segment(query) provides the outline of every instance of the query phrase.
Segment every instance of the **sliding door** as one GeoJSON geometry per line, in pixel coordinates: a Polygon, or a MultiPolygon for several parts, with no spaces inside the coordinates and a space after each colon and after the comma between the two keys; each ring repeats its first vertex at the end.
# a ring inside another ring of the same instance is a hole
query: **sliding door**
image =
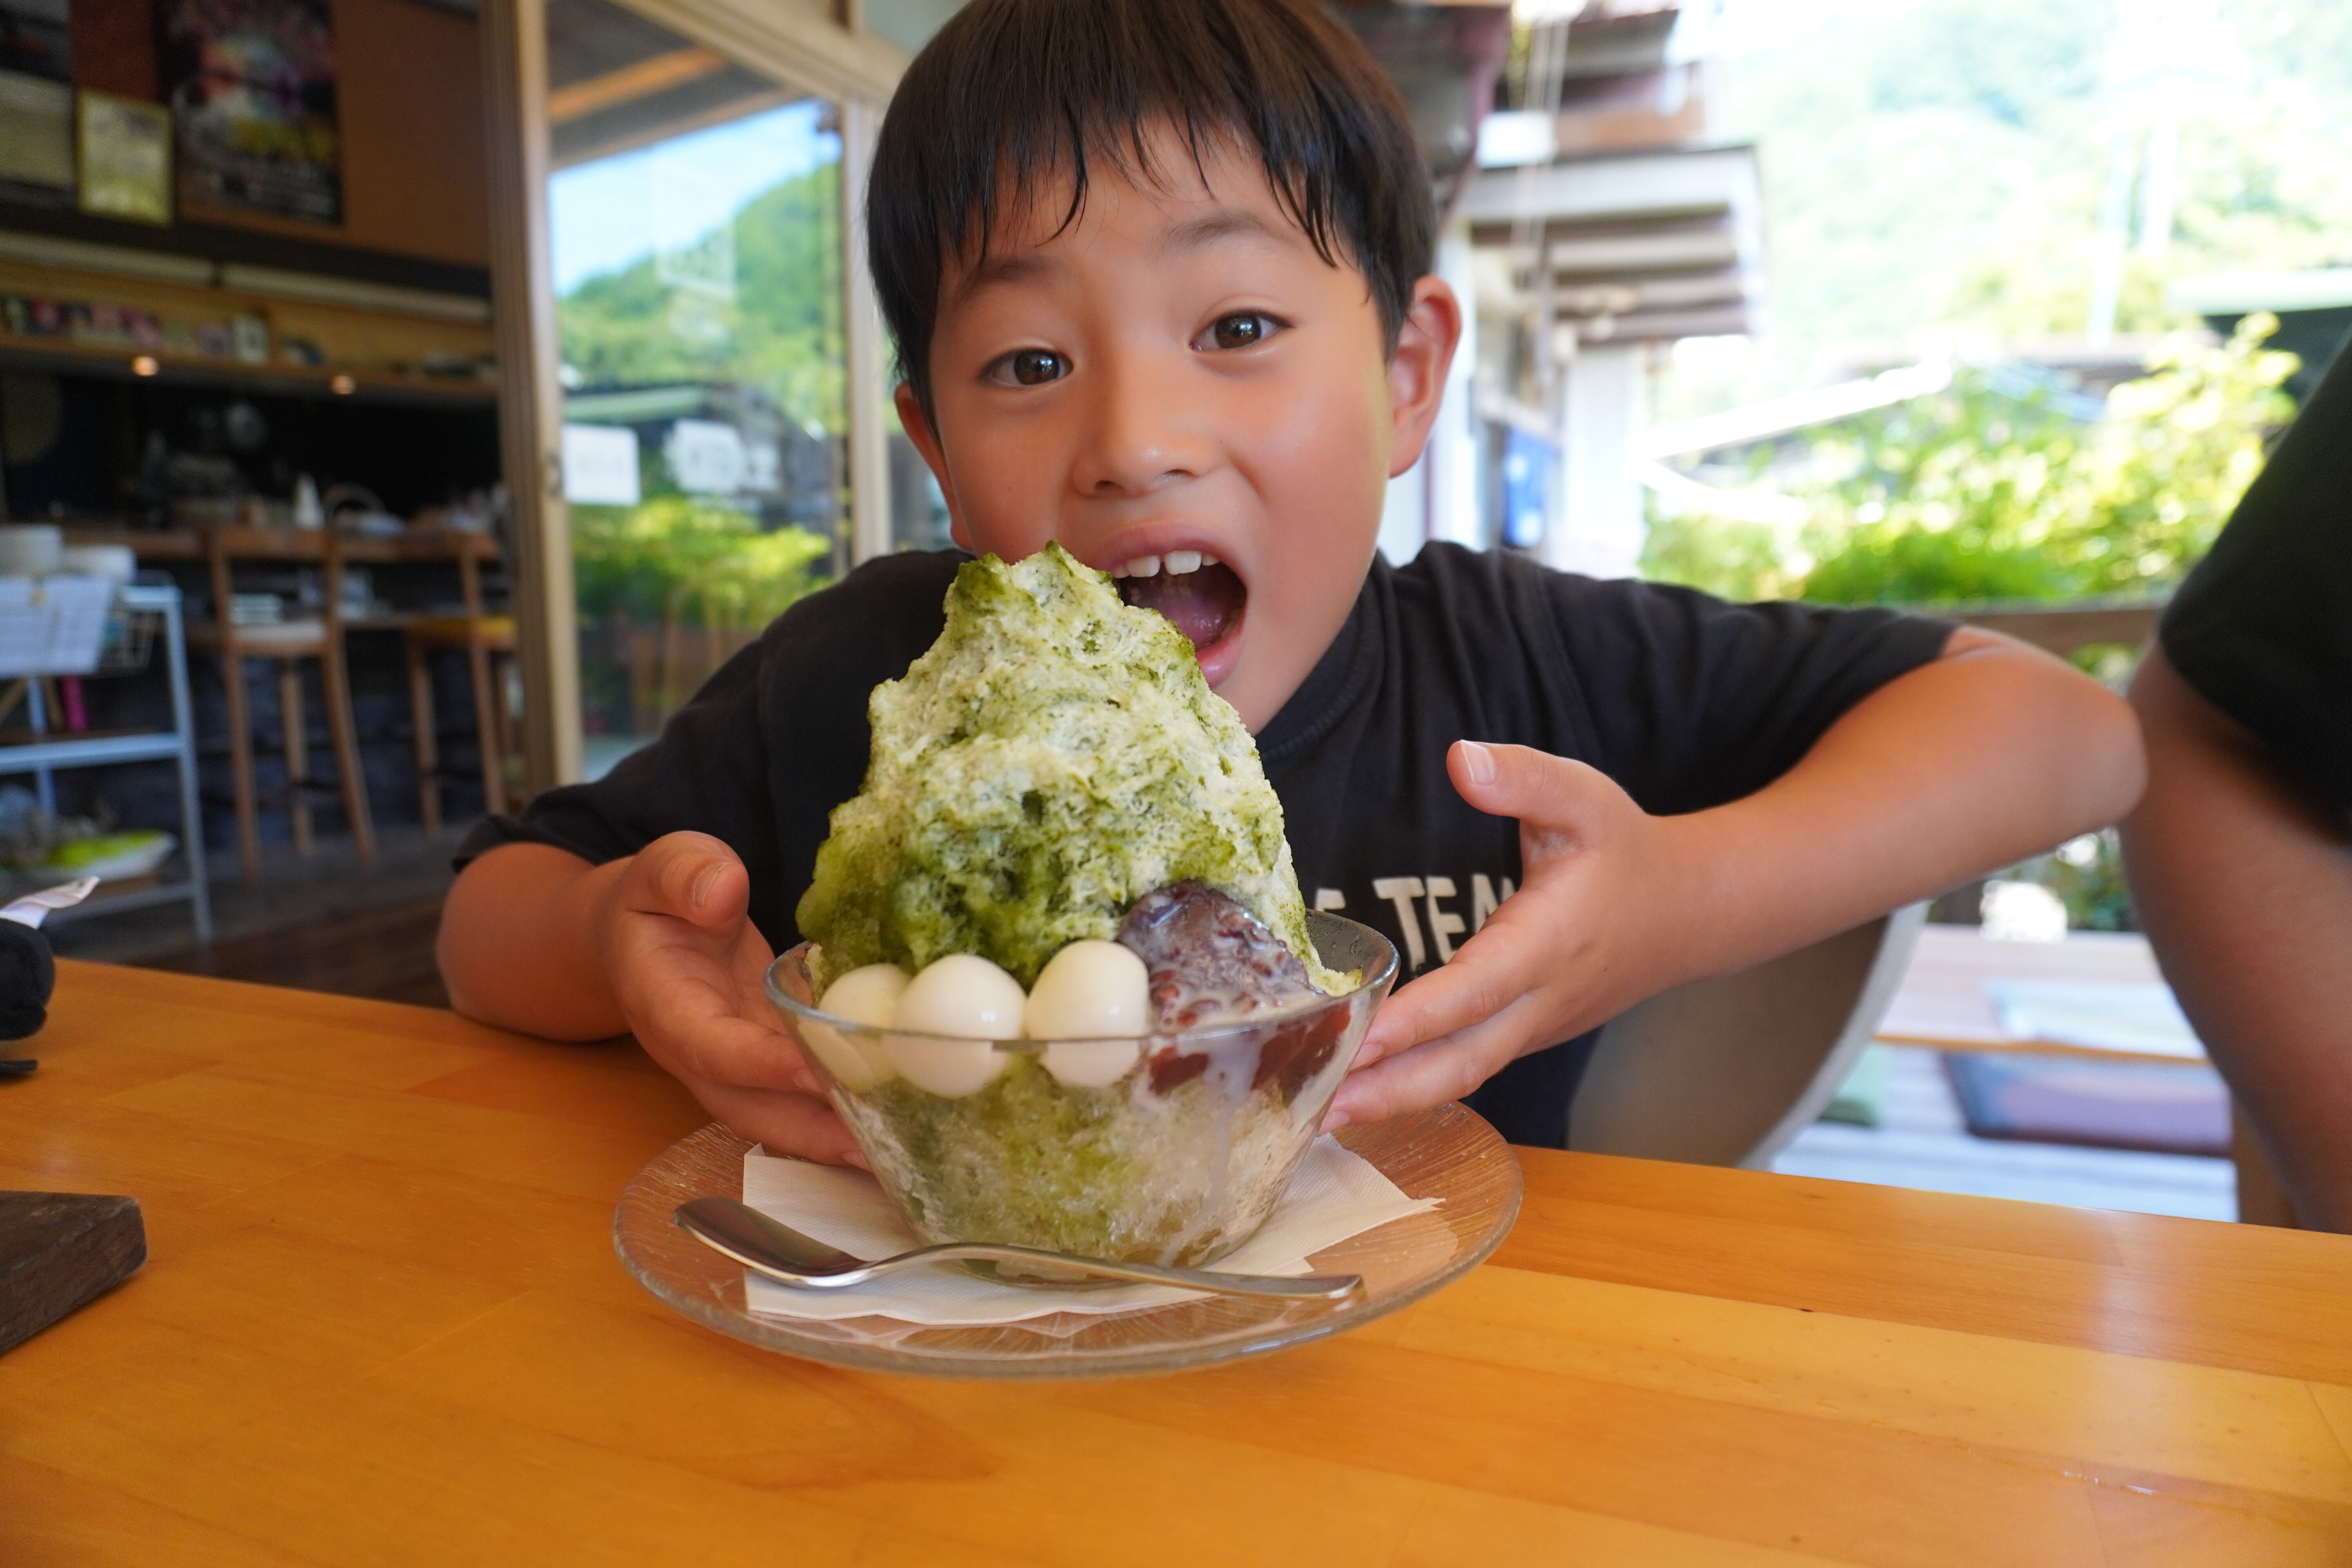
{"type": "Polygon", "coordinates": [[[547,200],[563,417],[562,453],[579,637],[583,766],[591,777],[653,733],[706,678],[794,599],[845,567],[849,559],[841,114],[835,102],[775,81],[604,0],[550,0],[547,9],[551,174],[547,200]]]}
{"type": "Polygon", "coordinates": [[[783,0],[485,0],[485,46],[491,83],[504,460],[516,498],[518,609],[524,644],[531,786],[596,775],[651,737],[713,670],[784,608],[870,554],[926,538],[933,518],[918,484],[912,509],[891,507],[889,477],[906,466],[890,414],[881,339],[849,227],[863,156],[907,53],[844,10],[783,0]]]}

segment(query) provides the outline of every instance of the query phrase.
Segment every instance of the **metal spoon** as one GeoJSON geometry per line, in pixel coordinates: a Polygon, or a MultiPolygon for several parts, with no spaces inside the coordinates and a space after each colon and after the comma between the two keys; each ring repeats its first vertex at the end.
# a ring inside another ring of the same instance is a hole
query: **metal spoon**
{"type": "Polygon", "coordinates": [[[733,1199],[708,1196],[681,1205],[674,1213],[674,1222],[708,1246],[760,1274],[792,1286],[827,1289],[856,1285],[898,1268],[923,1263],[960,1261],[1014,1262],[1075,1271],[1108,1279],[1170,1285],[1225,1294],[1297,1300],[1343,1300],[1362,1290],[1360,1276],[1267,1277],[1105,1260],[1018,1246],[978,1243],[930,1246],[871,1262],[837,1251],[733,1199]]]}

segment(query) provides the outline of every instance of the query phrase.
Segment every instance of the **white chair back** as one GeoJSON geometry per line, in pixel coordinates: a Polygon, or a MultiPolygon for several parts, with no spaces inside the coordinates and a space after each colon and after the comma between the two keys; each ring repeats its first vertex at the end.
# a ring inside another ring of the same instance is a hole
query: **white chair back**
{"type": "Polygon", "coordinates": [[[1574,1150],[1760,1170],[1820,1114],[1874,1035],[1907,964],[1927,912],[1923,902],[1740,973],[1672,989],[1632,1009],[1605,1026],[1571,1107],[1568,1146],[1574,1150]]]}

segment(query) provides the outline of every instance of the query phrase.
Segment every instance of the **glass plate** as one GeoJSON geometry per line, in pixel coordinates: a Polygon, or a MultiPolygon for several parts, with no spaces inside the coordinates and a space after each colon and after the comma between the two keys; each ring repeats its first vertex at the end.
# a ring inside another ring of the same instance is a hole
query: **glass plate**
{"type": "Polygon", "coordinates": [[[1111,1375],[1181,1370],[1272,1350],[1358,1326],[1428,1296],[1485,1259],[1507,1234],[1519,1208],[1523,1184],[1517,1158],[1488,1123],[1456,1103],[1337,1133],[1341,1144],[1370,1163],[1409,1196],[1442,1198],[1440,1208],[1391,1222],[1312,1256],[1316,1272],[1360,1274],[1366,1291],[1344,1303],[1290,1303],[1243,1298],[1215,1297],[1110,1315],[1056,1314],[1009,1324],[971,1327],[921,1325],[880,1316],[826,1321],[756,1317],[746,1310],[742,1269],[687,1235],[671,1219],[677,1205],[701,1195],[740,1196],[744,1142],[715,1123],[677,1142],[646,1165],[624,1194],[614,1219],[615,1249],[637,1282],[686,1317],[740,1340],[798,1357],[872,1370],[971,1377],[1022,1378],[1111,1375]]]}

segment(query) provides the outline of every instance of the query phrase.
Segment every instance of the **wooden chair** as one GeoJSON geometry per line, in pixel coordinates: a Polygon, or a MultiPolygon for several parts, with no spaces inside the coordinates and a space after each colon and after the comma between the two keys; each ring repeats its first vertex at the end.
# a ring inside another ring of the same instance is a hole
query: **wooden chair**
{"type": "Polygon", "coordinates": [[[1761,1170],[1819,1115],[1871,1038],[1902,978],[1925,920],[1926,905],[1916,904],[1749,970],[1675,988],[1641,1004],[1605,1026],[1570,1110],[1568,1146],[1575,1150],[1761,1170]]]}
{"type": "Polygon", "coordinates": [[[449,777],[441,767],[429,656],[436,650],[461,650],[466,654],[473,693],[481,780],[488,812],[503,813],[510,808],[506,775],[507,758],[519,754],[511,731],[506,692],[508,672],[516,660],[516,626],[511,615],[485,613],[480,563],[499,558],[496,544],[485,536],[452,531],[447,539],[458,566],[464,611],[460,616],[421,617],[402,626],[411,696],[422,823],[428,833],[438,833],[442,825],[440,791],[449,777]]]}
{"type": "Polygon", "coordinates": [[[241,868],[248,884],[258,880],[257,796],[244,670],[247,659],[269,659],[277,665],[289,807],[296,849],[307,856],[314,846],[310,792],[330,786],[339,791],[361,865],[373,866],[375,845],[352,717],[342,628],[343,562],[341,540],[332,531],[260,530],[226,525],[205,531],[205,541],[214,598],[214,620],[189,624],[189,644],[218,655],[226,700],[241,868]],[[239,560],[284,563],[314,559],[323,565],[324,598],[320,615],[266,626],[237,626],[232,616],[234,566],[239,560]],[[303,659],[318,659],[338,778],[332,786],[310,780],[301,677],[303,659]]]}

